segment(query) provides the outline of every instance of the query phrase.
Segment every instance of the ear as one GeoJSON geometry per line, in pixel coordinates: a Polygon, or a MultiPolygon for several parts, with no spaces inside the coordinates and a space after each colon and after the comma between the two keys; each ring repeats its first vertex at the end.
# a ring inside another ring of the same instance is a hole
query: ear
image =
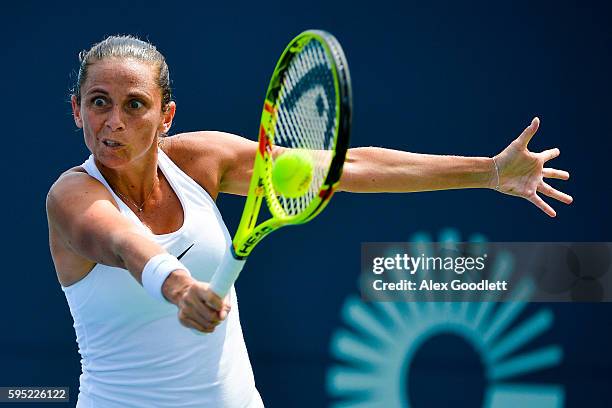
{"type": "Polygon", "coordinates": [[[71,104],[73,115],[74,120],[77,127],[79,128],[83,128],[83,123],[80,110],[80,106],[77,101],[76,95],[72,95],[71,98],[71,104]]]}
{"type": "Polygon", "coordinates": [[[172,123],[176,110],[176,105],[174,101],[171,101],[166,107],[165,111],[163,113],[163,120],[161,124],[161,129],[160,127],[161,132],[166,133],[170,130],[172,123]]]}

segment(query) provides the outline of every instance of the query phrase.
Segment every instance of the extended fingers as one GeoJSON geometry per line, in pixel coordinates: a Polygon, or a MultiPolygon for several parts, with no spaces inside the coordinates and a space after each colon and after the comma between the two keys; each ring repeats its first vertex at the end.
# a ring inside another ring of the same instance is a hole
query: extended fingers
{"type": "Polygon", "coordinates": [[[552,148],[554,149],[549,149],[539,153],[539,155],[545,162],[555,158],[559,156],[561,151],[557,148],[552,148]]]}
{"type": "Polygon", "coordinates": [[[561,170],[550,168],[544,168],[542,172],[543,176],[547,178],[551,178],[565,180],[569,180],[570,176],[569,172],[561,170]]]}
{"type": "Polygon", "coordinates": [[[537,131],[539,127],[540,122],[538,117],[535,117],[531,122],[529,126],[519,135],[517,139],[522,145],[526,147],[530,141],[537,131]]]}
{"type": "Polygon", "coordinates": [[[551,217],[555,217],[556,213],[554,209],[549,205],[540,197],[536,194],[532,194],[534,195],[527,199],[539,208],[544,212],[551,217]]]}
{"type": "Polygon", "coordinates": [[[560,191],[547,184],[547,183],[542,181],[538,187],[537,191],[542,193],[549,197],[553,198],[566,204],[570,204],[573,200],[571,196],[560,191]]]}

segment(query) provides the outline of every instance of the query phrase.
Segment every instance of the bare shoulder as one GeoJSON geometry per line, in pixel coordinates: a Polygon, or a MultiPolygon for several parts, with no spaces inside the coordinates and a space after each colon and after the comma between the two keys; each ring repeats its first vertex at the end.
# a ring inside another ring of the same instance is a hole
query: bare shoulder
{"type": "Polygon", "coordinates": [[[210,159],[221,161],[230,159],[236,155],[241,149],[253,147],[254,142],[241,136],[229,133],[218,131],[200,131],[194,132],[183,133],[171,136],[164,139],[162,145],[163,150],[173,159],[181,161],[189,161],[201,159],[210,159]]]}
{"type": "Polygon", "coordinates": [[[233,134],[217,131],[200,131],[178,134],[164,139],[162,145],[164,152],[186,173],[210,193],[212,197],[216,198],[219,192],[224,191],[224,182],[235,173],[237,169],[250,168],[257,144],[249,139],[233,134]]]}
{"type": "Polygon", "coordinates": [[[95,266],[95,262],[77,253],[72,247],[67,230],[71,228],[70,221],[74,214],[83,211],[84,207],[95,200],[102,199],[114,203],[110,194],[102,184],[87,174],[83,168],[79,166],[70,169],[61,174],[49,190],[46,203],[49,231],[49,241],[50,249],[59,282],[64,286],[68,286],[80,280],[95,266]]]}
{"type": "Polygon", "coordinates": [[[89,175],[81,166],[77,166],[70,169],[61,174],[51,187],[47,195],[47,204],[48,216],[52,217],[55,213],[53,210],[59,209],[59,207],[74,208],[75,200],[94,200],[102,198],[108,199],[111,202],[115,203],[110,193],[99,181],[89,175]]]}

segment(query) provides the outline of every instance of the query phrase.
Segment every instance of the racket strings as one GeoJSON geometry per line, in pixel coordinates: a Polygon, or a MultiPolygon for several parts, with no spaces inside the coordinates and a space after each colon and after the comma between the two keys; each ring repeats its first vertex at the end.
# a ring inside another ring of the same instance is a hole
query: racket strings
{"type": "MultiPolygon", "coordinates": [[[[291,125],[291,130],[295,133],[286,133],[286,141],[290,148],[308,148],[311,152],[315,152],[319,149],[325,147],[320,145],[321,140],[317,140],[317,134],[321,134],[317,121],[311,120],[314,116],[313,111],[315,101],[312,94],[316,95],[321,90],[315,89],[311,89],[308,94],[301,96],[302,102],[295,105],[294,115],[286,115],[284,120],[291,125]],[[298,128],[303,132],[297,133],[298,128]],[[302,138],[295,138],[296,134],[302,138]]],[[[281,202],[286,211],[290,214],[295,214],[304,210],[314,197],[314,193],[320,183],[321,175],[320,166],[315,164],[314,171],[313,180],[309,189],[306,194],[298,198],[290,198],[282,197],[281,202]]],[[[312,46],[311,48],[305,50],[309,58],[297,58],[296,62],[294,72],[300,70],[307,72],[310,67],[308,63],[313,60],[312,46]]],[[[291,75],[287,75],[287,83],[294,87],[299,73],[295,76],[291,75]]],[[[317,163],[317,158],[313,157],[313,162],[317,163]]],[[[283,113],[288,112],[283,109],[283,113]]]]}
{"type": "Polygon", "coordinates": [[[291,60],[282,80],[282,85],[278,96],[274,143],[277,145],[295,149],[305,149],[309,151],[314,165],[313,175],[309,190],[303,195],[296,198],[278,197],[283,210],[289,215],[295,215],[304,211],[316,196],[326,178],[331,159],[335,141],[335,130],[337,126],[336,103],[336,91],[334,85],[333,66],[322,44],[317,41],[311,41],[291,60]]]}

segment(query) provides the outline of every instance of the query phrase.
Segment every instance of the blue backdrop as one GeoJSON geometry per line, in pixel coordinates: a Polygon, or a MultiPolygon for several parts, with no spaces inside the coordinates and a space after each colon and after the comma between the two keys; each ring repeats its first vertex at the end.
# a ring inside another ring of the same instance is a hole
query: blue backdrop
{"type": "MultiPolygon", "coordinates": [[[[612,49],[611,8],[606,1],[425,2],[380,0],[375,2],[231,2],[149,2],[137,4],[18,2],[3,6],[0,31],[4,43],[1,68],[5,151],[1,166],[4,175],[3,288],[3,329],[0,338],[0,385],[68,385],[76,397],[80,367],[71,316],[55,275],[48,249],[44,200],[49,187],[62,171],[82,162],[88,153],[71,117],[68,96],[78,65],[77,53],[110,34],[129,33],[151,40],[168,57],[178,109],[172,133],[204,129],[224,130],[256,139],[263,97],[274,63],[287,42],[304,29],[319,28],[333,32],[343,45],[349,61],[354,89],[353,146],[375,145],[426,153],[490,156],[503,149],[537,114],[543,123],[530,146],[535,151],[557,146],[562,152],[554,167],[571,170],[572,181],[558,184],[576,199],[570,208],[557,203],[558,218],[550,219],[529,202],[483,190],[406,194],[364,195],[337,194],[328,209],[310,224],[271,235],[255,250],[238,284],[243,327],[259,389],[269,407],[324,407],[348,397],[377,376],[375,371],[365,369],[342,385],[337,373],[352,362],[343,360],[338,338],[344,331],[363,337],[372,328],[355,314],[378,317],[385,313],[356,303],[361,241],[406,241],[420,232],[435,240],[447,233],[464,240],[477,233],[492,241],[611,241],[609,207],[612,196],[609,179],[612,49]]],[[[532,402],[514,406],[612,407],[608,389],[612,379],[612,304],[530,304],[516,315],[519,322],[545,309],[553,321],[525,350],[553,344],[563,351],[551,366],[525,373],[514,382],[555,385],[551,405],[532,402]]],[[[400,392],[405,407],[480,406],[487,391],[483,356],[461,337],[445,330],[416,347],[410,375],[379,386],[383,394],[400,392]]],[[[241,197],[221,196],[218,204],[231,232],[236,228],[244,201],[241,197]]],[[[403,359],[382,345],[371,346],[398,359],[403,359]]],[[[391,332],[401,341],[402,332],[391,332]]]]}

